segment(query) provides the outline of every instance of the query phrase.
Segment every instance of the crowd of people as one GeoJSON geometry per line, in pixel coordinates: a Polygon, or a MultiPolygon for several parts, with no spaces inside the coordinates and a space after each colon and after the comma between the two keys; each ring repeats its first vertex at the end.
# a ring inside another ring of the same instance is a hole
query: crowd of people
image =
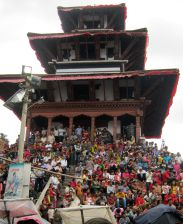
{"type": "MultiPolygon", "coordinates": [[[[65,128],[62,125],[58,128],[53,129],[48,134],[46,129],[33,132],[30,136],[24,154],[24,161],[31,162],[33,166],[40,167],[48,171],[52,171],[58,174],[51,175],[51,183],[46,193],[40,206],[40,211],[43,217],[51,222],[59,218],[53,212],[55,208],[62,208],[81,205],[109,205],[118,223],[123,224],[133,223],[134,218],[143,213],[149,209],[161,203],[177,208],[178,210],[182,210],[183,200],[183,161],[180,153],[175,154],[170,152],[164,143],[159,150],[156,143],[146,141],[136,142],[133,136],[129,139],[124,136],[113,142],[111,133],[106,128],[96,130],[91,141],[89,129],[79,126],[73,129],[72,135],[69,137],[65,128]],[[72,169],[74,171],[73,178],[69,178],[59,174],[69,174],[72,169]]],[[[36,201],[42,191],[50,176],[49,172],[34,169],[31,174],[30,197],[36,201]]],[[[5,162],[1,162],[0,171],[0,194],[3,198],[7,175],[7,170],[5,162]]],[[[15,161],[17,158],[17,144],[10,147],[7,145],[0,155],[15,161]]]]}

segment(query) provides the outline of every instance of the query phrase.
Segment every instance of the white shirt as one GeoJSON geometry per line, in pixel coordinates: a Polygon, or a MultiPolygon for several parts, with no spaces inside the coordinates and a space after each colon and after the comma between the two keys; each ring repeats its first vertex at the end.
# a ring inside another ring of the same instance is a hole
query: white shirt
{"type": "Polygon", "coordinates": [[[51,183],[56,190],[57,188],[59,183],[60,183],[57,177],[53,176],[51,178],[51,183]]]}
{"type": "Polygon", "coordinates": [[[44,162],[48,162],[49,158],[50,159],[52,158],[49,156],[45,156],[43,160],[44,162]]]}
{"type": "Polygon", "coordinates": [[[48,151],[50,151],[52,148],[52,144],[46,144],[45,146],[48,151]]]}
{"type": "Polygon", "coordinates": [[[47,137],[46,136],[42,136],[44,137],[41,137],[41,142],[44,143],[47,141],[47,137]]]}
{"type": "Polygon", "coordinates": [[[61,159],[61,161],[60,162],[62,167],[67,167],[67,160],[65,159],[61,159]]]}
{"type": "Polygon", "coordinates": [[[61,128],[59,128],[58,131],[58,135],[60,136],[64,136],[64,135],[66,131],[65,129],[61,128]]]}
{"type": "Polygon", "coordinates": [[[164,194],[168,194],[171,187],[168,185],[163,185],[162,188],[162,193],[164,194]]]}
{"type": "Polygon", "coordinates": [[[110,194],[108,193],[113,192],[114,193],[115,192],[114,187],[115,186],[107,186],[107,193],[110,194]]]}
{"type": "Polygon", "coordinates": [[[53,159],[51,163],[52,167],[55,167],[56,166],[58,162],[57,162],[54,160],[53,159]]]}
{"type": "Polygon", "coordinates": [[[151,172],[147,172],[146,175],[146,182],[151,183],[153,183],[152,177],[152,173],[151,172]]]}
{"type": "Polygon", "coordinates": [[[58,130],[56,129],[54,129],[54,136],[58,136],[58,130]]]}
{"type": "Polygon", "coordinates": [[[54,214],[55,210],[54,209],[50,209],[49,208],[48,213],[49,220],[54,219],[54,214]]]}
{"type": "Polygon", "coordinates": [[[110,175],[107,171],[106,173],[103,173],[103,178],[107,178],[108,179],[110,175]]]}
{"type": "Polygon", "coordinates": [[[58,172],[62,172],[62,168],[59,166],[57,166],[53,169],[58,172]]]}
{"type": "Polygon", "coordinates": [[[177,161],[180,165],[182,162],[182,160],[181,156],[177,156],[176,155],[175,160],[177,160],[177,161]]]}
{"type": "Polygon", "coordinates": [[[48,138],[48,143],[49,141],[52,145],[55,140],[55,136],[53,135],[49,135],[48,138]]]}
{"type": "Polygon", "coordinates": [[[110,175],[112,174],[109,174],[109,179],[113,181],[115,176],[114,174],[110,175]]]}
{"type": "Polygon", "coordinates": [[[74,148],[76,152],[80,152],[81,150],[81,145],[74,145],[74,148]]]}
{"type": "Polygon", "coordinates": [[[47,130],[45,129],[44,128],[41,132],[42,135],[46,135],[47,134],[47,130]]]}

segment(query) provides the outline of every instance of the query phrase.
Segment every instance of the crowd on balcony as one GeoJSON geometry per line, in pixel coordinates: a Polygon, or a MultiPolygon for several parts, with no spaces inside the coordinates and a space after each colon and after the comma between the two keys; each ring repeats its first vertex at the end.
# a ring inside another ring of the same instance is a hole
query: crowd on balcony
{"type": "MultiPolygon", "coordinates": [[[[50,171],[59,173],[51,177],[51,184],[41,204],[40,209],[43,217],[51,221],[59,219],[59,216],[54,215],[54,209],[64,207],[77,206],[82,204],[87,205],[109,205],[119,224],[133,223],[135,217],[153,207],[161,203],[174,207],[181,211],[183,205],[183,161],[180,153],[175,154],[168,151],[168,147],[163,143],[160,149],[154,142],[136,142],[133,136],[129,139],[122,137],[113,142],[110,132],[105,128],[96,130],[94,134],[94,138],[91,142],[89,129],[78,126],[74,128],[70,139],[66,129],[61,126],[57,129],[53,129],[47,135],[47,130],[36,131],[31,134],[24,153],[24,160],[44,169],[50,171]],[[68,174],[74,166],[74,177],[68,181],[68,177],[59,174],[68,174]]],[[[31,174],[30,196],[35,200],[38,198],[49,178],[50,174],[43,170],[33,170],[31,174]]],[[[15,161],[17,156],[17,144],[10,147],[7,145],[0,155],[15,161]]],[[[6,182],[7,174],[4,163],[2,163],[0,169],[0,194],[2,198],[6,182]]]]}

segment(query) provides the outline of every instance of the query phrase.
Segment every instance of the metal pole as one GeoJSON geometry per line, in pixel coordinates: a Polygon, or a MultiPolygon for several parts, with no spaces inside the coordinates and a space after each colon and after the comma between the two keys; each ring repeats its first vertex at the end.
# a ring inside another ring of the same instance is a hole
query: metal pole
{"type": "Polygon", "coordinates": [[[8,224],[11,224],[10,219],[10,212],[11,211],[7,210],[6,201],[4,201],[4,205],[7,216],[8,224]]]}
{"type": "Polygon", "coordinates": [[[24,146],[25,131],[27,115],[28,104],[29,92],[29,87],[30,85],[27,80],[26,82],[25,91],[26,91],[25,94],[23,101],[22,115],[21,120],[20,134],[19,138],[18,153],[18,162],[21,163],[23,162],[24,146]]]}
{"type": "Polygon", "coordinates": [[[84,217],[83,210],[80,210],[81,214],[82,224],[84,224],[84,217]]]}

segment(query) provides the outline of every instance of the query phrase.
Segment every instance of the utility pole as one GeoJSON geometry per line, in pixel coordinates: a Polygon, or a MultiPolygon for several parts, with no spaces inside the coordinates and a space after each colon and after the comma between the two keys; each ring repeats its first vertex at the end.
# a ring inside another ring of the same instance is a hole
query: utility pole
{"type": "Polygon", "coordinates": [[[18,162],[21,163],[23,162],[24,147],[25,131],[27,116],[27,112],[29,100],[30,83],[26,80],[25,89],[25,94],[23,100],[22,114],[21,119],[21,123],[20,132],[18,148],[18,162]]]}
{"type": "Polygon", "coordinates": [[[22,76],[24,76],[25,80],[25,85],[23,85],[23,89],[25,90],[25,94],[22,101],[23,104],[22,109],[21,123],[19,139],[18,150],[18,162],[21,163],[23,162],[24,147],[25,131],[27,117],[27,113],[29,100],[29,92],[31,87],[31,83],[30,81],[32,74],[32,68],[31,66],[27,66],[23,65],[22,68],[22,76]]]}

